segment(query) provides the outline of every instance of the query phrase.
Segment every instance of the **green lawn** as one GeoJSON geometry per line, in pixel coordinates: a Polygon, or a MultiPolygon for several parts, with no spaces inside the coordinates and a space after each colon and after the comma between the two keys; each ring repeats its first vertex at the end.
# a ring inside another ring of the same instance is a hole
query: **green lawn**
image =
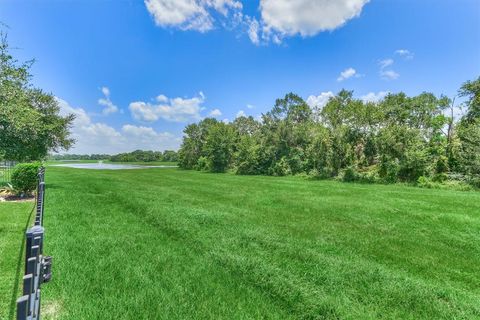
{"type": "Polygon", "coordinates": [[[34,202],[23,202],[21,203],[0,203],[0,319],[12,319],[15,315],[15,301],[21,294],[21,280],[23,276],[24,260],[23,241],[26,228],[30,226],[33,216],[32,211],[34,206],[34,202]]]}
{"type": "MultiPolygon", "coordinates": [[[[63,319],[315,319],[471,319],[480,318],[480,193],[424,189],[402,186],[345,184],[331,181],[307,181],[301,178],[254,177],[203,173],[173,169],[155,169],[103,171],[48,167],[46,179],[47,185],[45,218],[46,252],[54,257],[53,281],[43,287],[45,316],[63,319]]],[[[11,257],[13,270],[16,263],[22,228],[26,218],[22,216],[11,257]]]]}

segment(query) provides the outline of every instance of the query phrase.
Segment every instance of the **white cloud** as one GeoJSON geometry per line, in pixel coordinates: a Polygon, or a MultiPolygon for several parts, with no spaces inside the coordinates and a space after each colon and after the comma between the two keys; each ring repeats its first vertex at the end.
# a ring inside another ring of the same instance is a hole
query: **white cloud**
{"type": "Polygon", "coordinates": [[[394,61],[394,60],[389,58],[389,59],[380,60],[379,63],[380,69],[379,74],[380,72],[380,77],[385,80],[393,80],[397,79],[400,75],[395,71],[391,69],[387,70],[385,69],[393,65],[394,61]]]}
{"type": "Polygon", "coordinates": [[[248,35],[250,39],[252,42],[253,43],[257,45],[260,43],[259,35],[260,25],[258,21],[254,18],[252,18],[246,17],[246,22],[248,26],[248,35]]]}
{"type": "Polygon", "coordinates": [[[218,109],[213,109],[209,114],[209,116],[214,117],[218,117],[222,115],[222,112],[218,109]]]}
{"type": "Polygon", "coordinates": [[[396,50],[395,53],[396,54],[408,60],[413,59],[415,54],[406,49],[398,49],[400,50],[396,50]]]}
{"type": "Polygon", "coordinates": [[[98,104],[104,107],[105,108],[101,111],[104,115],[108,115],[116,112],[119,110],[117,106],[113,104],[111,100],[110,99],[110,91],[108,87],[102,87],[101,90],[104,95],[104,97],[98,100],[98,104]]]}
{"type": "Polygon", "coordinates": [[[249,109],[254,109],[255,107],[255,106],[251,104],[247,104],[246,107],[249,109]]]}
{"type": "Polygon", "coordinates": [[[332,96],[333,98],[334,96],[333,92],[329,91],[327,92],[323,92],[319,95],[318,96],[310,95],[307,99],[307,104],[313,109],[320,109],[324,107],[332,96]]]}
{"type": "Polygon", "coordinates": [[[257,45],[263,42],[281,43],[283,38],[290,36],[300,35],[304,37],[318,34],[319,32],[333,30],[343,25],[349,20],[360,15],[363,7],[370,0],[260,0],[259,9],[261,15],[259,19],[242,14],[243,6],[241,0],[144,0],[146,8],[158,26],[177,28],[181,30],[195,30],[201,32],[207,32],[219,25],[228,29],[232,29],[241,26],[252,42],[257,45]]]}
{"type": "Polygon", "coordinates": [[[390,93],[387,91],[381,91],[377,93],[371,92],[367,94],[360,97],[361,100],[366,103],[367,102],[378,102],[380,101],[388,95],[390,93]]]}
{"type": "Polygon", "coordinates": [[[122,127],[122,135],[125,140],[125,145],[128,145],[128,150],[140,149],[145,150],[154,150],[177,149],[182,139],[175,137],[172,133],[166,132],[156,132],[153,128],[149,127],[141,126],[136,126],[131,124],[127,124],[122,127]]]}
{"type": "Polygon", "coordinates": [[[168,97],[164,96],[166,95],[161,94],[157,96],[156,99],[159,102],[163,103],[168,102],[168,97]]]}
{"type": "Polygon", "coordinates": [[[237,114],[236,113],[236,118],[243,117],[247,117],[246,113],[242,110],[239,110],[237,114]]]}
{"type": "Polygon", "coordinates": [[[266,37],[273,35],[280,37],[298,35],[305,37],[315,35],[323,31],[333,30],[345,24],[347,21],[360,15],[363,7],[370,0],[294,0],[260,0],[260,6],[263,28],[266,37]]]}
{"type": "Polygon", "coordinates": [[[339,82],[343,81],[352,77],[359,78],[357,77],[361,77],[361,75],[357,73],[357,71],[353,68],[348,68],[343,71],[342,71],[337,79],[338,83],[339,82]]]}
{"type": "Polygon", "coordinates": [[[398,79],[400,75],[396,72],[393,70],[383,70],[383,68],[380,72],[380,75],[382,79],[387,80],[394,80],[398,79]]]}
{"type": "Polygon", "coordinates": [[[157,103],[153,103],[140,101],[130,103],[129,108],[133,117],[137,120],[152,122],[162,119],[174,122],[184,122],[192,120],[200,120],[201,118],[200,113],[203,108],[202,105],[204,102],[205,98],[204,94],[200,91],[199,96],[191,98],[183,98],[179,97],[175,98],[169,98],[164,95],[159,95],[156,99],[157,103]]]}
{"type": "Polygon", "coordinates": [[[108,97],[109,95],[110,97],[110,91],[108,87],[102,87],[101,90],[104,95],[108,97]]]}
{"type": "Polygon", "coordinates": [[[211,13],[216,11],[225,17],[227,17],[230,11],[237,12],[243,8],[241,1],[231,0],[145,0],[145,4],[147,9],[153,17],[157,25],[163,27],[175,27],[184,30],[196,30],[201,32],[205,32],[214,28],[215,20],[211,13]]]}
{"type": "Polygon", "coordinates": [[[385,60],[380,60],[379,63],[381,69],[383,69],[392,65],[393,65],[394,61],[393,59],[383,59],[385,60]]]}
{"type": "Polygon", "coordinates": [[[136,126],[128,124],[123,126],[121,132],[104,123],[97,122],[93,122],[83,108],[76,108],[71,106],[64,100],[57,98],[56,99],[60,107],[60,114],[64,115],[73,113],[76,117],[71,130],[72,136],[76,141],[72,149],[67,152],[72,153],[88,154],[93,153],[106,153],[111,154],[131,151],[136,149],[153,150],[178,149],[181,139],[168,132],[159,133],[150,127],[136,126]]]}

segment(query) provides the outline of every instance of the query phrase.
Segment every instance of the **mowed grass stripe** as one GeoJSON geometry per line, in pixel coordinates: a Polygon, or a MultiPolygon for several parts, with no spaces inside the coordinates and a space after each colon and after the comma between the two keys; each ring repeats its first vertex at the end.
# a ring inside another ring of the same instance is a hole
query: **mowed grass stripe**
{"type": "Polygon", "coordinates": [[[7,319],[13,319],[15,316],[16,299],[21,296],[22,288],[22,280],[24,268],[24,240],[26,228],[31,226],[33,216],[34,202],[2,202],[0,205],[0,320],[7,319]]]}
{"type": "Polygon", "coordinates": [[[95,171],[64,168],[49,168],[47,176],[48,252],[55,256],[55,279],[45,291],[52,310],[63,318],[143,319],[206,318],[340,318],[344,319],[375,318],[480,318],[479,264],[480,196],[476,193],[429,190],[398,186],[360,185],[323,181],[306,181],[300,178],[251,177],[202,173],[172,169],[109,171],[95,171]]]}

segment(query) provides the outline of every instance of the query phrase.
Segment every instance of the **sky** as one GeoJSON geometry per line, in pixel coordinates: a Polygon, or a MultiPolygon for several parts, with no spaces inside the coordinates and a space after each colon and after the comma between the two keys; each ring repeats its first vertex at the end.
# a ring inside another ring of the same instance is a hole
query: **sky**
{"type": "Polygon", "coordinates": [[[210,117],[232,122],[237,116],[246,115],[257,117],[271,109],[276,99],[290,92],[298,93],[313,107],[321,108],[331,96],[343,88],[354,91],[355,97],[366,100],[378,100],[389,92],[404,92],[412,96],[425,91],[454,97],[462,83],[480,77],[480,0],[209,0],[108,0],[0,0],[0,19],[15,57],[20,61],[36,59],[31,71],[33,84],[57,97],[62,114],[73,113],[77,116],[72,129],[73,137],[78,141],[68,153],[115,153],[132,151],[136,149],[153,150],[179,149],[185,125],[210,117]]]}

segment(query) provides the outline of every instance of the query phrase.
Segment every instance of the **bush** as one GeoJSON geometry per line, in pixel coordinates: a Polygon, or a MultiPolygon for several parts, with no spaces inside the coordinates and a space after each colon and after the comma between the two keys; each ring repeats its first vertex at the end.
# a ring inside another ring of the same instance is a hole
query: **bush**
{"type": "Polygon", "coordinates": [[[40,163],[25,163],[16,165],[12,174],[12,184],[13,188],[17,194],[25,195],[30,194],[36,189],[38,178],[38,172],[40,167],[40,163]]]}
{"type": "Polygon", "coordinates": [[[397,177],[400,169],[399,162],[397,159],[391,160],[384,157],[383,159],[382,157],[379,167],[379,174],[383,182],[388,183],[393,183],[397,182],[397,177]]]}
{"type": "Polygon", "coordinates": [[[286,157],[282,157],[279,161],[275,163],[272,169],[272,175],[277,176],[285,176],[290,175],[293,173],[292,172],[286,157]]]}
{"type": "Polygon", "coordinates": [[[210,171],[211,165],[210,167],[210,162],[208,158],[204,156],[201,156],[197,161],[197,165],[196,163],[195,169],[199,171],[210,171]]]}
{"type": "Polygon", "coordinates": [[[343,170],[343,171],[341,174],[341,180],[345,182],[354,182],[358,180],[359,179],[358,174],[355,168],[351,166],[350,166],[343,170]]]}
{"type": "Polygon", "coordinates": [[[480,189],[480,175],[473,175],[468,179],[468,183],[474,187],[478,189],[480,189]]]}
{"type": "Polygon", "coordinates": [[[376,170],[369,170],[371,171],[360,172],[358,175],[358,181],[362,183],[377,183],[381,180],[380,179],[376,170]]]}
{"type": "Polygon", "coordinates": [[[438,173],[433,176],[432,181],[442,183],[448,180],[448,174],[446,173],[438,173]]]}
{"type": "Polygon", "coordinates": [[[438,182],[424,176],[420,176],[417,181],[417,186],[424,188],[435,189],[441,189],[461,191],[469,191],[474,190],[474,187],[461,180],[446,180],[442,182],[438,182]]]}

